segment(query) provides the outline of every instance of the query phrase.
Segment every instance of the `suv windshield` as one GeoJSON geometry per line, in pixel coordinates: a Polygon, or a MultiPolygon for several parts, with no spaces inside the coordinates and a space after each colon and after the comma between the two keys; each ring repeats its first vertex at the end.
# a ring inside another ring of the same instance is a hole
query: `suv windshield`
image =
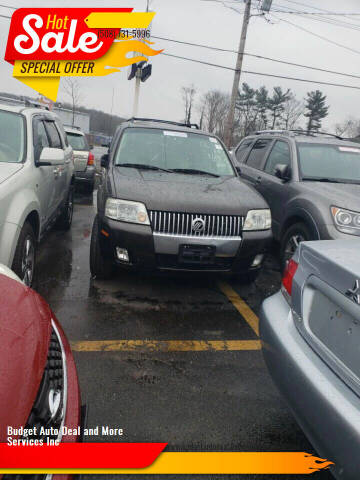
{"type": "Polygon", "coordinates": [[[24,118],[19,114],[3,110],[0,110],[0,163],[6,162],[9,163],[19,163],[23,161],[25,143],[24,136],[24,118]]]}
{"type": "Polygon", "coordinates": [[[360,183],[360,146],[316,144],[310,143],[298,143],[299,159],[300,172],[303,180],[322,180],[335,181],[345,183],[360,183]]]}
{"type": "Polygon", "coordinates": [[[73,149],[73,150],[82,151],[88,151],[89,147],[85,136],[83,135],[70,132],[66,132],[66,133],[69,143],[73,149]]]}
{"type": "Polygon", "coordinates": [[[234,176],[234,171],[226,153],[220,143],[216,138],[200,134],[168,130],[144,128],[127,128],[123,134],[115,158],[115,166],[134,164],[134,168],[143,165],[173,171],[179,170],[178,173],[211,174],[217,176],[234,176]]]}

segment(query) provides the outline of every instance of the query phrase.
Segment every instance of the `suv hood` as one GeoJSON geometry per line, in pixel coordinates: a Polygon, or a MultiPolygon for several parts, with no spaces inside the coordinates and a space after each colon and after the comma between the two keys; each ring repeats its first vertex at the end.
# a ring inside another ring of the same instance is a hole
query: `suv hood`
{"type": "Polygon", "coordinates": [[[0,184],[6,180],[17,172],[21,169],[23,168],[23,164],[15,163],[10,163],[0,162],[0,184]]]}
{"type": "Polygon", "coordinates": [[[43,373],[47,358],[51,327],[50,319],[51,315],[50,309],[41,297],[23,284],[0,273],[0,339],[1,343],[0,354],[0,442],[6,442],[7,434],[7,426],[17,427],[25,425],[36,397],[43,373]]]}
{"type": "Polygon", "coordinates": [[[314,193],[314,184],[316,184],[315,190],[317,195],[320,195],[330,206],[332,205],[356,211],[360,211],[360,185],[356,184],[343,184],[305,181],[301,184],[308,190],[314,193]]]}
{"type": "Polygon", "coordinates": [[[208,176],[138,170],[129,168],[113,167],[113,179],[114,183],[113,190],[117,198],[143,202],[149,210],[158,210],[212,214],[245,215],[249,209],[261,208],[268,208],[264,199],[253,189],[245,184],[237,177],[229,177],[217,178],[208,176]]]}

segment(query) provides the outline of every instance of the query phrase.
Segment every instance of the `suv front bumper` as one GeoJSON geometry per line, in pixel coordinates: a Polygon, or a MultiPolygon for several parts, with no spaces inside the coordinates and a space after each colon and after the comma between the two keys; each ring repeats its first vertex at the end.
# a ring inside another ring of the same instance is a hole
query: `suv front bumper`
{"type": "Polygon", "coordinates": [[[203,271],[220,271],[236,273],[243,273],[261,268],[261,264],[252,266],[256,256],[265,252],[268,245],[272,238],[271,230],[248,232],[243,232],[241,238],[180,236],[181,235],[165,235],[153,234],[151,226],[127,223],[104,218],[100,223],[99,233],[101,249],[104,256],[111,259],[117,265],[135,269],[158,270],[203,271]],[[187,263],[179,262],[179,250],[181,245],[200,246],[198,245],[215,247],[215,255],[214,260],[211,264],[187,263]],[[129,262],[124,262],[117,259],[116,247],[127,249],[129,256],[129,262]]]}

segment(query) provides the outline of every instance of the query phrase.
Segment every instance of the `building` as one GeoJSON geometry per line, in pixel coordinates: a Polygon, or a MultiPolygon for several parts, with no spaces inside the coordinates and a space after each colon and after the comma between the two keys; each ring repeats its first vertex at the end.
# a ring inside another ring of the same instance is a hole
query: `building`
{"type": "Polygon", "coordinates": [[[85,134],[88,134],[90,130],[90,115],[88,114],[77,111],[74,112],[73,116],[73,110],[55,106],[52,110],[59,116],[61,120],[64,125],[73,126],[79,127],[85,134]],[[74,116],[74,121],[72,120],[74,116]]]}

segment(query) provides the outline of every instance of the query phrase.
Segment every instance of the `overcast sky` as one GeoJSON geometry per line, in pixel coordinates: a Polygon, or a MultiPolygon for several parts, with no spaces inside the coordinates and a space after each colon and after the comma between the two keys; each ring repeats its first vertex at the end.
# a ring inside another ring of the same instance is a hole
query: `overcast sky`
{"type": "MultiPolygon", "coordinates": [[[[341,13],[359,13],[353,17],[331,16],[334,20],[347,22],[356,26],[346,28],[314,20],[312,15],[301,17],[295,14],[275,13],[266,16],[267,20],[259,16],[252,16],[249,27],[246,52],[356,75],[360,75],[360,5],[359,0],[273,0],[274,9],[312,11],[316,8],[341,13]],[[332,44],[280,20],[281,18],[319,35],[358,51],[353,52],[332,44]]],[[[151,9],[156,12],[152,30],[152,35],[196,43],[206,44],[228,49],[237,49],[243,15],[227,7],[234,7],[241,11],[245,8],[242,0],[232,0],[225,2],[226,8],[221,1],[185,0],[151,0],[151,9]]],[[[183,108],[180,90],[183,85],[194,84],[197,90],[197,100],[206,90],[217,89],[230,93],[234,72],[161,55],[152,58],[153,73],[146,83],[141,83],[140,105],[138,115],[165,119],[178,120],[183,119],[183,108]]],[[[327,96],[327,102],[330,106],[330,114],[322,126],[332,130],[335,123],[342,121],[350,115],[359,118],[360,90],[305,83],[289,80],[243,74],[241,80],[256,88],[264,84],[269,90],[278,85],[285,89],[290,88],[300,100],[308,91],[320,88],[327,96]]],[[[124,68],[121,72],[104,77],[80,78],[84,95],[84,106],[93,107],[110,112],[112,95],[114,88],[114,100],[113,113],[125,117],[132,116],[134,81],[127,81],[128,68],[124,68]]],[[[243,69],[259,72],[336,83],[360,86],[360,79],[356,79],[289,66],[245,56],[243,69]]],[[[164,48],[165,52],[219,64],[230,67],[235,67],[236,54],[211,51],[203,48],[181,45],[157,39],[154,48],[164,48]]],[[[46,6],[71,7],[133,7],[135,11],[145,11],[147,0],[77,0],[50,0],[46,6]]],[[[34,95],[34,91],[12,78],[12,67],[2,60],[0,66],[1,90],[19,94],[34,95]]],[[[19,7],[43,7],[45,2],[38,0],[3,0],[3,4],[19,7]]],[[[0,16],[1,54],[3,60],[10,21],[0,16]]],[[[0,15],[11,15],[11,10],[1,7],[0,15]]],[[[60,86],[58,101],[67,100],[60,86]]],[[[196,111],[193,120],[197,120],[198,115],[196,111]]],[[[253,0],[255,8],[259,0],[253,0]]],[[[258,11],[254,8],[252,13],[256,15],[258,11]]]]}

